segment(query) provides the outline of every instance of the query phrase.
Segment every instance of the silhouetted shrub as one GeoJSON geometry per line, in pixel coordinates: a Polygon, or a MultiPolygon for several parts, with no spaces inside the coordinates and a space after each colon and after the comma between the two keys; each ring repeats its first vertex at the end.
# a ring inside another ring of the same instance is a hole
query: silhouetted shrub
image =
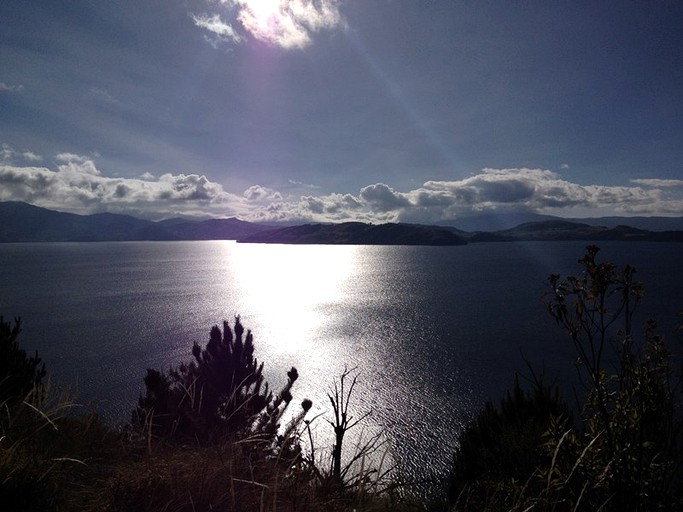
{"type": "Polygon", "coordinates": [[[582,412],[583,430],[566,436],[564,444],[553,446],[559,462],[557,476],[564,478],[561,486],[564,494],[577,500],[577,509],[592,510],[602,506],[607,510],[673,510],[683,507],[683,424],[681,416],[680,374],[674,372],[674,360],[662,337],[656,334],[654,321],[647,321],[640,341],[633,335],[633,319],[635,307],[644,294],[644,285],[634,280],[635,269],[628,265],[620,269],[614,262],[597,262],[598,247],[590,245],[580,263],[582,274],[561,279],[556,275],[550,276],[551,298],[548,306],[550,313],[571,339],[579,357],[577,362],[585,398],[582,412]]]}
{"type": "Polygon", "coordinates": [[[182,364],[177,368],[172,368],[166,373],[149,368],[144,379],[146,390],[133,413],[133,424],[147,427],[154,436],[166,439],[208,441],[230,434],[243,434],[254,426],[259,434],[273,438],[276,434],[282,413],[291,400],[291,386],[299,376],[294,367],[288,373],[288,382],[275,399],[263,377],[263,363],[259,364],[254,355],[253,337],[250,331],[245,332],[237,316],[233,332],[227,322],[223,322],[223,331],[216,325],[211,330],[209,340],[204,349],[195,343],[192,349],[193,360],[188,364],[182,364]]]}
{"type": "MultiPolygon", "coordinates": [[[[19,400],[25,399],[27,395],[33,391],[39,391],[42,386],[42,380],[46,374],[45,367],[37,353],[32,357],[28,357],[25,351],[18,346],[17,338],[21,330],[21,319],[16,317],[13,327],[10,322],[5,322],[4,318],[0,315],[0,404],[11,404],[19,400]]],[[[34,398],[39,398],[40,392],[33,394],[34,398]]]]}
{"type": "MultiPolygon", "coordinates": [[[[455,454],[449,482],[449,499],[453,504],[460,499],[460,504],[467,503],[461,510],[481,510],[491,505],[491,494],[501,482],[526,482],[536,469],[550,464],[552,456],[544,446],[546,433],[553,424],[572,426],[570,408],[561,398],[558,390],[544,385],[541,380],[536,380],[531,391],[524,391],[516,375],[513,387],[497,406],[492,402],[487,402],[475,421],[466,428],[459,437],[459,445],[455,454]]],[[[511,508],[514,503],[514,494],[501,491],[496,499],[496,505],[511,508]]]]}
{"type": "Polygon", "coordinates": [[[456,510],[635,510],[683,510],[683,423],[681,415],[680,375],[675,375],[673,359],[662,338],[654,333],[654,322],[647,322],[642,340],[633,336],[634,309],[643,295],[643,285],[634,280],[635,268],[597,261],[598,248],[590,245],[579,262],[582,273],[562,279],[557,275],[549,276],[550,294],[548,310],[559,326],[566,331],[576,350],[582,400],[579,426],[563,420],[564,412],[546,405],[560,402],[555,392],[551,402],[520,392],[518,383],[498,409],[488,404],[475,423],[462,433],[451,476],[450,500],[456,510]]]}

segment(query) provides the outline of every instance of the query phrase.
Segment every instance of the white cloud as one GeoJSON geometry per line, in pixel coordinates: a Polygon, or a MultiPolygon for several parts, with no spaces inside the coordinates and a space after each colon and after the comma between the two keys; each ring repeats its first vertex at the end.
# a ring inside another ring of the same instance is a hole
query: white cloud
{"type": "Polygon", "coordinates": [[[13,148],[9,144],[3,143],[0,147],[0,160],[4,163],[9,163],[13,160],[16,153],[13,148]]]}
{"type": "Polygon", "coordinates": [[[195,174],[163,174],[157,178],[148,173],[142,178],[114,178],[103,176],[90,158],[63,152],[54,158],[62,163],[54,170],[44,167],[21,167],[9,165],[0,165],[0,200],[18,200],[49,208],[83,214],[105,211],[117,213],[127,213],[147,218],[160,218],[178,215],[243,215],[248,213],[245,198],[225,192],[220,184],[210,181],[206,176],[195,174]]]}
{"type": "Polygon", "coordinates": [[[37,162],[42,160],[41,156],[30,151],[18,152],[13,147],[6,143],[3,143],[0,147],[0,162],[7,164],[10,164],[20,160],[28,162],[37,162]]]}
{"type": "Polygon", "coordinates": [[[213,43],[226,42],[239,43],[241,38],[230,24],[222,20],[218,14],[212,15],[191,15],[195,25],[206,30],[210,33],[209,41],[213,43]]]}
{"type": "Polygon", "coordinates": [[[638,185],[642,185],[648,187],[660,187],[664,188],[673,187],[683,187],[683,180],[673,179],[632,179],[631,182],[638,185]]]}
{"type": "Polygon", "coordinates": [[[66,152],[55,155],[55,160],[57,161],[71,163],[69,162],[82,163],[90,161],[89,157],[72,153],[66,152]]]}
{"type": "Polygon", "coordinates": [[[245,34],[272,45],[287,49],[301,49],[311,44],[313,34],[325,30],[333,30],[340,27],[345,27],[345,22],[339,10],[340,0],[220,0],[222,12],[209,15],[190,15],[196,25],[210,32],[213,38],[212,43],[218,41],[234,43],[241,42],[245,38],[234,28],[238,25],[245,34]],[[230,22],[224,21],[220,14],[229,15],[230,22]]]}
{"type": "Polygon", "coordinates": [[[282,201],[282,195],[278,191],[265,187],[259,185],[255,185],[250,187],[244,191],[243,195],[247,200],[252,201],[282,201]]]}
{"type": "Polygon", "coordinates": [[[19,84],[14,85],[5,83],[6,82],[0,82],[0,92],[3,92],[18,93],[23,91],[24,87],[23,85],[19,84]]]}
{"type": "MultiPolygon", "coordinates": [[[[604,215],[683,215],[683,195],[680,180],[650,180],[630,186],[584,185],[567,181],[554,171],[539,169],[485,169],[464,179],[448,181],[429,181],[415,189],[401,193],[383,182],[365,186],[357,194],[337,193],[322,195],[285,196],[280,191],[260,185],[253,185],[240,194],[231,193],[204,175],[193,173],[165,173],[159,176],[146,173],[136,178],[116,178],[103,175],[90,157],[69,153],[55,155],[56,168],[0,164],[0,200],[18,200],[58,210],[85,213],[108,211],[155,219],[185,215],[225,217],[234,216],[253,221],[324,222],[358,221],[371,222],[414,222],[429,223],[453,219],[476,212],[499,211],[529,211],[566,216],[584,216],[576,213],[599,212],[604,215]]],[[[1,149],[3,157],[16,158],[18,153],[5,143],[1,149]]]]}
{"type": "Polygon", "coordinates": [[[32,162],[37,162],[42,161],[42,156],[36,154],[30,151],[27,151],[22,153],[22,157],[27,161],[32,162]]]}
{"type": "Polygon", "coordinates": [[[318,189],[321,187],[320,186],[289,179],[288,182],[291,185],[295,187],[299,187],[309,189],[318,189]]]}
{"type": "Polygon", "coordinates": [[[89,91],[89,95],[97,101],[106,105],[116,106],[118,107],[123,106],[123,102],[111,94],[108,90],[99,88],[91,88],[89,91]]]}

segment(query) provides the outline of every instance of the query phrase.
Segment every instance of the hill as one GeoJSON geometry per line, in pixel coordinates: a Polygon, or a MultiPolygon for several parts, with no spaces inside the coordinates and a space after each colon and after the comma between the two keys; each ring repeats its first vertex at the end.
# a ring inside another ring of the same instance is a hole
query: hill
{"type": "Polygon", "coordinates": [[[467,242],[461,237],[447,230],[434,227],[402,224],[387,224],[375,225],[356,222],[349,222],[338,224],[312,224],[274,229],[262,232],[240,240],[238,242],[253,243],[310,244],[378,245],[463,245],[467,242]]]}
{"type": "Polygon", "coordinates": [[[549,220],[545,221],[524,223],[511,229],[502,230],[491,233],[487,232],[476,233],[468,239],[472,242],[508,241],[552,241],[569,240],[592,241],[683,241],[683,231],[650,231],[623,225],[618,225],[614,227],[596,226],[585,223],[572,222],[563,220],[549,220]]]}
{"type": "Polygon", "coordinates": [[[477,222],[470,217],[470,225],[498,224],[508,226],[501,229],[465,231],[449,225],[385,224],[377,225],[354,222],[335,224],[310,224],[281,227],[246,222],[235,218],[199,220],[176,218],[155,222],[126,215],[107,213],[80,215],[55,211],[20,202],[0,202],[0,242],[106,241],[217,240],[236,240],[246,243],[383,245],[460,245],[471,242],[582,240],[587,241],[615,240],[628,241],[683,241],[683,219],[669,218],[636,218],[640,224],[674,228],[681,223],[681,229],[649,230],[626,224],[625,218],[605,218],[605,225],[596,224],[594,219],[573,220],[533,215],[513,216],[481,216],[477,222]],[[536,219],[509,226],[510,222],[522,219],[536,219]]]}
{"type": "Polygon", "coordinates": [[[55,211],[20,202],[0,202],[0,242],[96,241],[189,240],[212,240],[216,239],[235,240],[270,228],[232,218],[197,221],[178,219],[156,222],[140,219],[126,215],[104,213],[89,215],[80,215],[55,211]]]}
{"type": "Polygon", "coordinates": [[[487,213],[464,216],[448,221],[438,222],[439,227],[451,226],[470,232],[499,232],[514,228],[522,224],[549,221],[565,221],[599,227],[612,228],[619,226],[628,226],[642,230],[657,231],[683,231],[683,217],[615,217],[563,218],[554,216],[520,212],[510,212],[508,213],[487,213]]]}

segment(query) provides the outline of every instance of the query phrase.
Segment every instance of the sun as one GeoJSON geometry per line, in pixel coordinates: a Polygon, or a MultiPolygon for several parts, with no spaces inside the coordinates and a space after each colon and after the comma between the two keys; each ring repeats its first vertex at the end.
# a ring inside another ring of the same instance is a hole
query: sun
{"type": "Polygon", "coordinates": [[[276,19],[280,11],[281,5],[281,0],[244,0],[243,3],[253,21],[262,29],[266,27],[276,19]]]}

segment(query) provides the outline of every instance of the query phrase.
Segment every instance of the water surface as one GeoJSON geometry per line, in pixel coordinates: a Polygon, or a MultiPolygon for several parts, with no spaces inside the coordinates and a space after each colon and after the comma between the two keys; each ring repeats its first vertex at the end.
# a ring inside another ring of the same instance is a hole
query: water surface
{"type": "MultiPolygon", "coordinates": [[[[312,398],[315,412],[328,411],[326,394],[344,368],[357,368],[360,383],[352,405],[359,415],[372,410],[369,425],[384,432],[407,473],[421,476],[447,466],[458,432],[487,399],[498,399],[511,384],[515,371],[526,372],[526,360],[565,386],[573,377],[572,352],[543,306],[546,276],[551,273],[577,273],[576,261],[583,253],[584,243],[544,242],[475,244],[459,247],[253,245],[214,241],[206,242],[151,242],[0,244],[0,314],[23,317],[22,346],[39,352],[55,382],[73,388],[81,401],[96,409],[110,422],[126,422],[140,392],[146,367],[163,369],[189,359],[193,341],[206,342],[211,326],[240,313],[244,326],[254,331],[257,357],[265,363],[266,376],[275,390],[284,383],[286,370],[295,365],[301,376],[294,389],[295,399],[312,398]]],[[[640,311],[658,317],[663,331],[672,332],[683,308],[680,292],[683,287],[680,244],[604,243],[602,256],[638,267],[638,277],[647,283],[648,297],[640,311]]]]}

